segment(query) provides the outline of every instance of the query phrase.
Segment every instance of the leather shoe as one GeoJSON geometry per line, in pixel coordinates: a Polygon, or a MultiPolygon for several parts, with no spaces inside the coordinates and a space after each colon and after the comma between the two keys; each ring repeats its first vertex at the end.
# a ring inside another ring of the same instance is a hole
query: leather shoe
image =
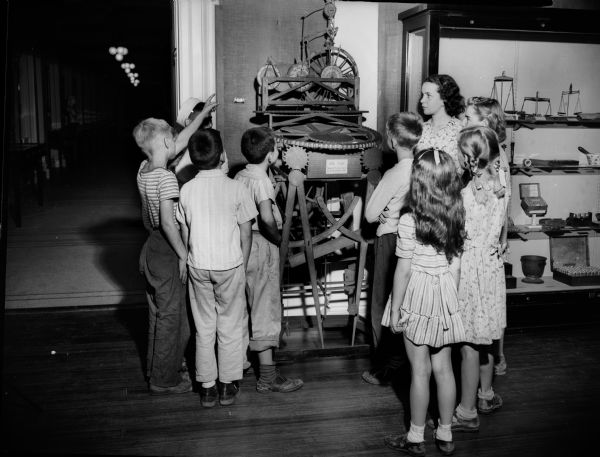
{"type": "Polygon", "coordinates": [[[193,391],[192,390],[192,384],[189,378],[187,380],[183,378],[178,385],[167,387],[158,386],[151,383],[149,385],[150,395],[158,395],[181,394],[193,391]]]}
{"type": "Polygon", "coordinates": [[[200,391],[200,395],[201,405],[206,408],[210,408],[215,407],[218,395],[216,384],[208,388],[201,387],[200,391]]]}
{"type": "Polygon", "coordinates": [[[384,379],[381,379],[377,376],[381,374],[381,372],[379,372],[372,373],[369,371],[364,371],[361,376],[364,381],[370,384],[375,385],[387,385],[388,381],[384,379]]]}
{"type": "Polygon", "coordinates": [[[437,437],[437,429],[435,429],[433,434],[435,441],[435,443],[438,449],[442,454],[447,456],[453,454],[455,450],[455,446],[453,441],[448,441],[442,440],[437,437]]]}
{"type": "Polygon", "coordinates": [[[384,442],[388,448],[407,453],[414,457],[425,457],[425,442],[414,443],[407,440],[407,433],[399,435],[389,435],[384,438],[384,442]]]}
{"type": "Polygon", "coordinates": [[[229,383],[220,383],[219,390],[219,401],[221,405],[226,406],[233,404],[235,401],[235,399],[239,392],[239,386],[237,380],[229,383]]]}

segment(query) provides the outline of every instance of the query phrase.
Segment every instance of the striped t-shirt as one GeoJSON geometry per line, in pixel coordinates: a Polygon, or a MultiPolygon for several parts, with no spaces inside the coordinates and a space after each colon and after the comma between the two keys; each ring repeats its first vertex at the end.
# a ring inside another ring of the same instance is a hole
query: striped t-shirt
{"type": "MultiPolygon", "coordinates": [[[[148,231],[160,228],[160,202],[169,199],[178,200],[179,196],[179,189],[177,180],[174,173],[163,168],[157,168],[151,171],[145,172],[142,171],[148,162],[145,159],[140,166],[137,176],[137,183],[142,205],[142,215],[144,226],[148,231]]],[[[173,217],[177,227],[176,214],[176,205],[174,205],[174,210],[173,217]]]]}

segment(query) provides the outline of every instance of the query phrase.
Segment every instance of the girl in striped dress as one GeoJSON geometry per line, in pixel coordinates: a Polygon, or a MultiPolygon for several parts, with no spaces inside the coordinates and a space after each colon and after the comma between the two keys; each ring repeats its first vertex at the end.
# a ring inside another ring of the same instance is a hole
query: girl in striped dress
{"type": "Polygon", "coordinates": [[[396,254],[398,258],[391,298],[382,324],[390,326],[393,332],[403,332],[407,354],[412,368],[410,395],[411,422],[409,433],[387,436],[384,441],[388,447],[416,456],[425,455],[424,430],[429,397],[430,376],[432,371],[436,381],[440,416],[439,425],[434,434],[436,444],[443,454],[448,455],[454,451],[451,429],[451,423],[456,397],[456,387],[451,361],[451,344],[464,341],[465,333],[458,307],[458,283],[460,275],[460,255],[462,251],[465,215],[461,193],[462,184],[453,159],[448,153],[430,148],[418,153],[414,160],[407,203],[408,212],[402,215],[399,221],[396,254]]]}

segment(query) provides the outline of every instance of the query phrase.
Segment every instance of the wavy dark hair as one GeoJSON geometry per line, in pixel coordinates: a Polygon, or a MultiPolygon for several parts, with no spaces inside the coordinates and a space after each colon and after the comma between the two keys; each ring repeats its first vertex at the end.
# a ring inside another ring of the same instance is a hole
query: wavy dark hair
{"type": "Polygon", "coordinates": [[[428,148],[417,153],[413,163],[410,188],[407,200],[407,206],[413,215],[416,227],[416,239],[423,244],[431,245],[440,253],[444,253],[449,262],[462,253],[465,235],[465,211],[461,194],[462,184],[452,157],[443,151],[437,150],[440,162],[436,164],[434,148],[428,148]]]}
{"type": "Polygon", "coordinates": [[[444,74],[435,74],[427,77],[424,82],[428,82],[437,85],[439,93],[443,102],[447,114],[451,116],[455,117],[464,112],[465,106],[464,97],[461,95],[459,86],[451,76],[444,74]]]}
{"type": "Polygon", "coordinates": [[[463,129],[460,133],[458,139],[458,147],[461,152],[476,161],[476,165],[479,170],[484,170],[492,164],[499,156],[500,152],[500,148],[496,132],[491,128],[484,126],[473,126],[463,129]]]}
{"type": "Polygon", "coordinates": [[[467,100],[467,106],[472,106],[477,114],[481,119],[486,121],[488,127],[495,131],[500,142],[506,141],[506,122],[504,112],[497,99],[485,97],[472,97],[467,100]]]}

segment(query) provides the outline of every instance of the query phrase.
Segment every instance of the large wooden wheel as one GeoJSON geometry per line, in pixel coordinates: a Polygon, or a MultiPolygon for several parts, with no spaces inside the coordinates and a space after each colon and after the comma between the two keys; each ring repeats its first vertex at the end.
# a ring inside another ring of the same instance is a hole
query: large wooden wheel
{"type": "MultiPolygon", "coordinates": [[[[334,48],[324,50],[314,55],[309,59],[308,66],[310,75],[325,78],[342,78],[353,79],[358,76],[358,68],[354,60],[350,54],[341,48],[333,47],[334,48]]],[[[311,98],[318,101],[337,101],[345,98],[352,98],[354,95],[354,87],[340,82],[328,82],[323,84],[332,89],[332,90],[316,85],[311,87],[307,95],[311,98]]]]}

